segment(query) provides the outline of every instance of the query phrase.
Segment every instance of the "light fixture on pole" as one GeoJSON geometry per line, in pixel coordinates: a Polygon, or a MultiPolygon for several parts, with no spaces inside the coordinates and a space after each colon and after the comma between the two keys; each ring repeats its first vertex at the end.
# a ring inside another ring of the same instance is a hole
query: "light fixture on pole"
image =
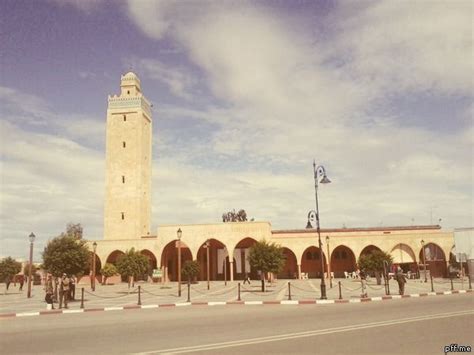
{"type": "Polygon", "coordinates": [[[210,253],[210,248],[211,244],[209,238],[206,242],[204,247],[206,248],[206,254],[207,272],[207,289],[210,290],[210,259],[209,261],[210,253]]]}
{"type": "Polygon", "coordinates": [[[97,244],[95,241],[93,244],[93,253],[92,272],[92,291],[95,291],[96,279],[96,254],[97,244]]]}
{"type": "Polygon", "coordinates": [[[421,240],[422,250],[423,259],[424,271],[424,281],[426,284],[427,280],[427,268],[426,261],[425,246],[424,248],[425,243],[423,239],[421,240]]]}
{"type": "Polygon", "coordinates": [[[36,235],[35,237],[34,233],[32,233],[29,235],[30,247],[29,264],[28,277],[28,283],[27,298],[31,298],[31,287],[32,273],[33,253],[33,245],[36,235]]]}
{"type": "Polygon", "coordinates": [[[180,228],[177,231],[177,238],[178,258],[178,297],[181,297],[181,242],[182,232],[180,228]]]}
{"type": "Polygon", "coordinates": [[[326,287],[324,275],[324,255],[322,249],[322,243],[320,233],[320,221],[318,199],[318,178],[321,184],[326,184],[331,182],[327,177],[325,169],[322,165],[316,166],[315,160],[313,162],[313,166],[315,186],[316,213],[316,217],[318,238],[320,254],[321,264],[321,286],[320,284],[321,292],[321,299],[327,299],[326,294],[326,287]]]}
{"type": "Polygon", "coordinates": [[[332,288],[332,284],[331,267],[331,261],[330,248],[329,244],[330,238],[329,236],[326,236],[327,249],[328,261],[328,277],[330,285],[330,288],[332,288]]]}

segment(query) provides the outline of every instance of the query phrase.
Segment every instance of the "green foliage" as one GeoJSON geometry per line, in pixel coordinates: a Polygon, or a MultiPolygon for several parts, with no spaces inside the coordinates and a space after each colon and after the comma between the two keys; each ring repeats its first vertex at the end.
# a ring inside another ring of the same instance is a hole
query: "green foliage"
{"type": "Polygon", "coordinates": [[[200,270],[200,266],[198,261],[193,261],[187,260],[184,264],[182,268],[182,275],[183,275],[188,278],[189,282],[194,277],[198,275],[200,270]]]}
{"type": "Polygon", "coordinates": [[[383,272],[384,267],[383,266],[383,262],[385,261],[391,264],[393,259],[390,254],[379,250],[375,250],[368,254],[361,255],[358,260],[358,265],[360,269],[369,272],[374,272],[378,273],[383,272]]]}
{"type": "Polygon", "coordinates": [[[223,222],[242,222],[247,221],[247,215],[244,209],[239,210],[236,214],[235,209],[233,210],[223,214],[222,216],[223,222]]]}
{"type": "Polygon", "coordinates": [[[147,272],[149,264],[149,258],[137,251],[133,248],[129,249],[126,253],[118,258],[116,267],[118,271],[122,277],[128,277],[133,276],[135,279],[147,272]]]}
{"type": "Polygon", "coordinates": [[[248,260],[252,268],[259,270],[263,273],[269,272],[274,273],[278,273],[283,269],[285,262],[283,251],[281,247],[273,242],[271,243],[261,240],[253,245],[250,249],[249,253],[248,260]]]}
{"type": "Polygon", "coordinates": [[[45,248],[43,252],[43,264],[46,271],[57,277],[61,276],[64,273],[71,275],[83,274],[89,266],[90,253],[86,245],[86,240],[78,239],[73,236],[62,235],[51,240],[45,248]]]}
{"type": "MultiPolygon", "coordinates": [[[[29,275],[29,262],[25,264],[23,270],[23,274],[25,275],[29,275]]],[[[32,275],[34,275],[38,269],[33,263],[32,266],[32,275]]]]}
{"type": "Polygon", "coordinates": [[[16,261],[12,258],[8,257],[3,259],[0,262],[0,282],[5,282],[5,283],[12,280],[15,275],[21,271],[21,263],[16,261]]]}
{"type": "Polygon", "coordinates": [[[72,223],[68,223],[66,227],[66,232],[61,234],[61,236],[68,236],[73,237],[77,239],[82,239],[83,233],[83,228],[81,224],[79,223],[76,224],[72,223]]]}
{"type": "Polygon", "coordinates": [[[102,268],[100,271],[100,272],[104,278],[103,283],[104,285],[106,282],[107,278],[114,276],[118,274],[118,271],[115,265],[110,263],[106,263],[102,268]]]}

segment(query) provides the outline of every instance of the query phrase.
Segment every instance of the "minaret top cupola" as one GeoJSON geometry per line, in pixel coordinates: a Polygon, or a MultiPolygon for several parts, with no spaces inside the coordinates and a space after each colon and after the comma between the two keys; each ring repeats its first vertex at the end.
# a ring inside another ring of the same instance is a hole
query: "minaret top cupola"
{"type": "Polygon", "coordinates": [[[141,87],[140,80],[135,73],[131,72],[126,73],[126,74],[121,76],[121,96],[137,96],[140,92],[141,94],[141,87]]]}

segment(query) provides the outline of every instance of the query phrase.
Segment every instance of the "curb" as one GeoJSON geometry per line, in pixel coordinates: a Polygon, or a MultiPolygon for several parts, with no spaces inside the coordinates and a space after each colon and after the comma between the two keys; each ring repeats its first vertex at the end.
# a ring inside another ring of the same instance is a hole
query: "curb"
{"type": "Polygon", "coordinates": [[[303,305],[314,304],[319,305],[336,304],[364,303],[409,298],[415,298],[433,296],[438,296],[456,294],[472,293],[474,290],[458,290],[439,292],[432,292],[415,294],[401,295],[382,296],[362,298],[346,299],[316,300],[297,300],[265,301],[236,301],[192,302],[171,303],[163,304],[139,305],[135,305],[115,306],[99,308],[77,309],[62,309],[42,311],[0,314],[0,319],[46,315],[83,313],[90,312],[101,312],[118,311],[140,309],[171,308],[169,307],[206,306],[241,305],[247,306],[256,305],[303,305]]]}

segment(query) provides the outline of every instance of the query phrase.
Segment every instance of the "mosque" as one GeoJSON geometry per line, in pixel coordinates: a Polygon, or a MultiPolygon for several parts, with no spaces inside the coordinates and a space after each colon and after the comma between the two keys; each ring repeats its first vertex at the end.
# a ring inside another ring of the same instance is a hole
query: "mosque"
{"type": "Polygon", "coordinates": [[[278,278],[315,278],[321,275],[322,267],[336,277],[343,277],[356,270],[356,260],[361,255],[378,249],[391,253],[395,262],[406,271],[416,272],[427,268],[433,276],[446,276],[447,269],[454,243],[453,231],[445,231],[438,225],[403,226],[362,228],[320,229],[323,242],[323,263],[321,263],[317,231],[313,228],[282,230],[273,230],[270,221],[233,222],[185,225],[160,225],[156,231],[150,231],[151,221],[152,112],[150,103],[142,93],[140,80],[132,71],[121,76],[120,94],[108,97],[106,132],[106,170],[104,228],[104,238],[96,243],[96,271],[106,263],[115,263],[120,255],[133,247],[149,258],[151,268],[161,270],[165,280],[177,281],[178,260],[177,251],[179,229],[182,262],[195,259],[201,264],[200,280],[207,280],[207,260],[209,256],[210,280],[243,280],[247,273],[252,278],[257,278],[257,272],[250,267],[246,257],[252,244],[261,239],[277,243],[283,247],[286,263],[278,278]]]}

